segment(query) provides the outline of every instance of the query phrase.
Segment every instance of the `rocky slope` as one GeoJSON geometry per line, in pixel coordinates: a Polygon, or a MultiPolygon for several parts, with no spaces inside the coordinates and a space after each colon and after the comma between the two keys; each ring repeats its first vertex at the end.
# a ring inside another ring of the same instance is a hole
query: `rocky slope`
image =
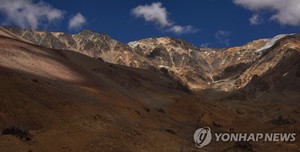
{"type": "MultiPolygon", "coordinates": [[[[39,45],[49,48],[72,50],[79,52],[94,58],[98,58],[106,62],[155,71],[159,71],[168,75],[179,81],[184,85],[195,91],[206,89],[212,89],[222,91],[233,91],[238,90],[250,85],[252,78],[261,77],[267,74],[267,72],[281,64],[285,65],[283,58],[291,58],[294,62],[298,62],[296,58],[292,58],[293,53],[288,53],[280,50],[291,50],[299,51],[298,43],[300,38],[296,35],[287,36],[283,35],[268,39],[263,39],[254,41],[242,46],[223,49],[208,49],[198,48],[191,44],[185,41],[169,37],[151,38],[131,42],[126,45],[113,39],[106,35],[85,30],[77,34],[72,35],[64,33],[36,31],[30,30],[23,30],[18,28],[6,27],[6,29],[26,40],[39,45]]],[[[275,69],[275,75],[279,75],[282,73],[275,69]]]]}
{"type": "MultiPolygon", "coordinates": [[[[294,92],[299,92],[299,89],[295,90],[296,86],[300,87],[299,78],[295,74],[299,66],[300,39],[299,34],[293,34],[289,35],[279,35],[273,38],[267,39],[256,40],[245,45],[237,47],[222,49],[199,49],[184,41],[171,38],[152,38],[128,43],[137,52],[149,58],[153,61],[160,67],[166,68],[171,73],[175,75],[181,79],[183,83],[193,90],[197,90],[210,89],[229,92],[234,92],[242,89],[247,96],[258,96],[269,91],[282,90],[294,90],[294,92]],[[275,84],[285,84],[285,81],[281,82],[277,81],[288,75],[289,74],[294,76],[289,80],[295,84],[291,85],[277,85],[275,88],[275,84]],[[257,78],[264,82],[268,89],[264,88],[264,92],[260,89],[261,85],[255,82],[257,78]]],[[[289,95],[280,96],[284,92],[277,91],[278,96],[282,97],[280,100],[289,95]]],[[[300,95],[294,95],[294,98],[290,101],[296,101],[296,99],[300,99],[300,95]]],[[[275,98],[271,98],[267,101],[271,101],[275,98]]]]}
{"type": "Polygon", "coordinates": [[[263,55],[253,64],[241,75],[237,79],[235,83],[240,88],[244,88],[244,91],[248,94],[255,96],[255,97],[260,95],[266,93],[261,100],[268,101],[283,101],[298,102],[300,98],[299,92],[300,92],[299,66],[300,64],[300,34],[295,34],[286,36],[278,41],[271,47],[265,50],[265,54],[263,55]]]}
{"type": "Polygon", "coordinates": [[[255,51],[261,47],[268,40],[258,40],[239,47],[224,49],[200,49],[184,41],[172,38],[164,37],[162,38],[151,38],[129,43],[128,45],[132,47],[136,52],[151,59],[153,61],[160,67],[167,69],[171,73],[177,76],[189,87],[194,90],[214,88],[227,91],[234,89],[233,86],[228,86],[224,87],[219,85],[219,82],[227,81],[235,78],[242,73],[255,61],[260,57],[255,51]]]}
{"type": "Polygon", "coordinates": [[[140,68],[151,68],[153,63],[148,61],[148,60],[132,51],[130,47],[115,40],[111,38],[107,35],[93,32],[88,30],[85,30],[77,34],[72,35],[67,33],[56,32],[40,31],[36,31],[29,29],[26,30],[14,27],[5,27],[5,29],[9,31],[26,40],[38,45],[53,49],[70,50],[76,51],[94,58],[97,58],[106,62],[123,65],[140,68]]]}
{"type": "Polygon", "coordinates": [[[134,51],[141,55],[146,57],[157,64],[159,68],[166,71],[171,75],[178,77],[184,84],[188,86],[192,89],[203,88],[212,81],[212,77],[211,72],[212,74],[213,69],[198,49],[194,46],[184,41],[168,37],[164,37],[160,38],[151,38],[129,43],[128,45],[132,47],[134,51]]]}

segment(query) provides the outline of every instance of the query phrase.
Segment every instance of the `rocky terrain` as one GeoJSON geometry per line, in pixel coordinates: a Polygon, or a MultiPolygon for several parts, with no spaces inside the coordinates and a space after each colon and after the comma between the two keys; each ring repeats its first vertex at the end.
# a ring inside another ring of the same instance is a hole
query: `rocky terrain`
{"type": "Polygon", "coordinates": [[[88,30],[85,30],[77,34],[72,35],[70,34],[57,32],[39,31],[34,31],[30,29],[26,30],[14,27],[4,27],[9,31],[22,38],[27,40],[32,43],[52,49],[71,50],[87,55],[93,58],[97,58],[106,62],[134,67],[142,67],[146,68],[151,67],[152,64],[148,60],[136,53],[128,46],[111,38],[107,35],[93,32],[88,30]]]}
{"type": "MultiPolygon", "coordinates": [[[[287,35],[283,35],[272,38],[253,41],[243,46],[223,49],[209,49],[198,48],[191,44],[185,41],[169,37],[151,38],[131,42],[126,45],[111,38],[107,35],[85,30],[77,34],[72,35],[64,33],[41,31],[25,30],[13,27],[6,27],[7,30],[26,40],[38,45],[50,48],[68,50],[73,50],[82,53],[91,57],[100,59],[106,62],[150,70],[158,70],[166,73],[192,90],[215,89],[222,91],[232,91],[240,89],[246,86],[254,76],[262,76],[271,68],[279,65],[282,58],[288,58],[288,56],[292,56],[299,51],[299,36],[296,34],[292,35],[288,35],[288,40],[286,40],[287,35]],[[294,53],[286,53],[294,49],[294,53]],[[277,45],[279,48],[275,49],[277,45]]],[[[286,70],[275,74],[281,75],[289,71],[287,68],[286,70]]],[[[293,58],[293,62],[298,62],[297,58],[293,58]]]]}
{"type": "Polygon", "coordinates": [[[124,44],[113,39],[106,35],[89,31],[85,31],[72,35],[63,33],[27,30],[10,27],[0,28],[0,151],[104,151],[258,151],[299,151],[300,143],[299,137],[300,115],[299,96],[300,76],[300,34],[286,35],[253,41],[243,46],[223,49],[208,49],[198,48],[187,42],[170,37],[150,38],[124,44]],[[199,150],[195,145],[192,137],[195,129],[208,125],[215,132],[294,132],[298,134],[295,142],[248,142],[243,144],[236,142],[215,142],[199,150]]]}

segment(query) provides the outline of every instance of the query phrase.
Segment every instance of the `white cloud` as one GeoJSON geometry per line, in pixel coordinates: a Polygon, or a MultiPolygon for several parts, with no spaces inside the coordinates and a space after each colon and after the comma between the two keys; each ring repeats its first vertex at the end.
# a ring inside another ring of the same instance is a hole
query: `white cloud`
{"type": "Polygon", "coordinates": [[[168,13],[166,9],[167,8],[162,7],[162,3],[158,2],[154,3],[150,4],[152,5],[142,5],[135,7],[137,8],[132,9],[131,13],[136,17],[140,18],[144,18],[147,21],[153,22],[157,24],[161,27],[171,26],[172,24],[168,19],[168,13]]]}
{"type": "Polygon", "coordinates": [[[194,33],[198,31],[197,29],[190,25],[185,26],[179,25],[175,25],[175,22],[171,21],[168,16],[169,14],[166,8],[162,6],[162,3],[158,2],[154,3],[150,4],[152,5],[141,5],[136,7],[131,10],[131,14],[138,18],[142,18],[146,21],[148,22],[152,22],[159,26],[159,28],[166,30],[167,32],[171,32],[179,35],[182,34],[190,33],[194,33]]]}
{"type": "Polygon", "coordinates": [[[208,48],[211,43],[207,42],[207,43],[200,44],[202,45],[199,47],[204,48],[208,48]]]}
{"type": "Polygon", "coordinates": [[[44,25],[49,24],[59,19],[63,19],[63,11],[52,7],[51,5],[42,1],[36,3],[31,0],[0,0],[0,12],[4,14],[5,18],[4,17],[4,22],[1,24],[14,24],[23,28],[30,27],[34,29],[38,28],[40,25],[44,25]]]}
{"type": "Polygon", "coordinates": [[[227,46],[231,45],[230,44],[230,39],[226,39],[222,41],[221,42],[227,46]]]}
{"type": "Polygon", "coordinates": [[[256,12],[256,13],[260,11],[269,11],[273,14],[269,18],[278,22],[283,25],[287,25],[298,26],[300,25],[300,1],[298,0],[233,0],[233,2],[237,5],[241,6],[252,11],[256,12]]]}
{"type": "Polygon", "coordinates": [[[231,32],[222,30],[220,30],[216,32],[215,37],[218,39],[221,44],[226,44],[224,45],[228,46],[230,45],[229,41],[230,43],[230,39],[227,38],[231,35],[231,32]]]}
{"type": "Polygon", "coordinates": [[[173,26],[166,31],[171,32],[172,32],[179,35],[189,33],[194,33],[198,31],[199,30],[195,28],[190,25],[185,26],[175,25],[173,26]]]}
{"type": "Polygon", "coordinates": [[[227,37],[231,34],[231,32],[222,30],[220,30],[216,32],[215,37],[218,39],[223,39],[227,37]]]}
{"type": "Polygon", "coordinates": [[[249,18],[250,24],[253,25],[258,25],[262,23],[263,23],[263,18],[258,14],[253,14],[251,18],[249,18]]]}
{"type": "Polygon", "coordinates": [[[69,30],[78,29],[79,29],[84,25],[86,24],[86,19],[81,13],[77,13],[76,15],[72,17],[69,21],[69,30]]]}

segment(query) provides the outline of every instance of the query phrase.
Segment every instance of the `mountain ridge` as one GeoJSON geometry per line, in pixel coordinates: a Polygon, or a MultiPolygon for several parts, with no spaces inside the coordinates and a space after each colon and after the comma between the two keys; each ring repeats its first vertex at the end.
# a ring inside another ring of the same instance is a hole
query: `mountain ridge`
{"type": "MultiPolygon", "coordinates": [[[[87,30],[84,30],[76,34],[70,34],[58,32],[37,31],[29,30],[24,30],[17,28],[6,27],[6,29],[17,35],[31,42],[45,47],[66,50],[72,50],[89,56],[94,58],[98,58],[106,62],[110,63],[123,65],[136,68],[140,68],[149,70],[160,71],[174,78],[192,90],[215,89],[225,91],[232,91],[241,89],[248,84],[257,73],[254,69],[259,69],[266,72],[267,68],[258,65],[267,52],[268,49],[289,35],[283,35],[272,38],[266,39],[255,40],[244,45],[236,47],[219,49],[205,48],[198,48],[192,44],[186,41],[170,37],[151,38],[147,38],[131,42],[125,44],[113,39],[106,34],[102,34],[87,30]],[[252,72],[246,69],[255,67],[252,72]]],[[[272,58],[280,58],[273,54],[272,58]]],[[[259,72],[260,76],[264,72],[259,72]]]]}

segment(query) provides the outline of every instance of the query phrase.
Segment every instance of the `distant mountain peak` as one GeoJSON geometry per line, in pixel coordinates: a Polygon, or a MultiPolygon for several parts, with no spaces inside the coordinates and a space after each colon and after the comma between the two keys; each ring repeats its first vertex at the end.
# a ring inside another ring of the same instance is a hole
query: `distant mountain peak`
{"type": "MultiPolygon", "coordinates": [[[[126,45],[113,39],[107,35],[88,30],[84,30],[78,33],[72,35],[67,33],[27,30],[23,30],[19,28],[11,27],[6,27],[6,29],[26,40],[45,47],[59,49],[76,51],[94,58],[100,58],[106,62],[151,70],[161,71],[178,80],[193,90],[209,88],[213,88],[227,91],[239,89],[247,85],[255,75],[262,76],[271,68],[280,63],[281,59],[285,54],[281,54],[282,51],[287,51],[286,47],[291,46],[295,47],[297,44],[285,45],[287,42],[282,40],[287,36],[279,36],[274,38],[257,40],[253,41],[242,46],[222,49],[197,48],[192,44],[180,39],[170,37],[148,38],[130,42],[126,45]],[[256,53],[258,52],[266,52],[264,53],[256,53]]],[[[300,38],[294,35],[289,35],[289,39],[296,39],[288,42],[289,43],[298,43],[300,38]]]]}

